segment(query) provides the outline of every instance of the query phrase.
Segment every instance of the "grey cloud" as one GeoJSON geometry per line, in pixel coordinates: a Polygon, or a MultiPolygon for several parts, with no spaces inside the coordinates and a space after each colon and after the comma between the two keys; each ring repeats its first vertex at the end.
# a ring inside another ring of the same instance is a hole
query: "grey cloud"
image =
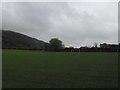
{"type": "Polygon", "coordinates": [[[111,3],[99,3],[99,6],[98,3],[67,3],[63,2],[59,3],[51,2],[53,3],[46,3],[42,2],[36,3],[27,3],[23,2],[25,3],[4,3],[3,6],[3,28],[5,29],[9,29],[23,33],[27,34],[38,39],[47,41],[54,37],[60,38],[67,46],[74,45],[72,46],[78,47],[82,45],[93,45],[94,42],[100,43],[104,42],[113,43],[117,43],[117,18],[117,4],[111,3]],[[111,11],[108,10],[111,9],[111,11]]]}
{"type": "Polygon", "coordinates": [[[118,4],[118,41],[120,44],[120,1],[118,4]]]}

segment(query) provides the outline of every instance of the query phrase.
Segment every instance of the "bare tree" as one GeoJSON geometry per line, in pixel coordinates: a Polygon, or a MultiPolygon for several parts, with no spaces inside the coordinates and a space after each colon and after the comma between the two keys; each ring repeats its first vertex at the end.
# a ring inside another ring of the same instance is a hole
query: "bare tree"
{"type": "Polygon", "coordinates": [[[96,49],[98,44],[96,42],[95,41],[94,46],[96,49]]]}

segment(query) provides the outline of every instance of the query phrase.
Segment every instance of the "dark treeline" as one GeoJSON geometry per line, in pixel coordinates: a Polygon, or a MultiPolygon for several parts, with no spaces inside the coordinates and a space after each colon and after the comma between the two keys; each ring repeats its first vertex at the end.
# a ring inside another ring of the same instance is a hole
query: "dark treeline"
{"type": "Polygon", "coordinates": [[[120,44],[116,45],[118,44],[111,44],[103,43],[98,46],[100,47],[98,47],[96,42],[95,45],[92,47],[86,47],[88,46],[78,48],[70,47],[65,47],[62,43],[62,41],[56,38],[52,38],[48,43],[40,40],[38,40],[34,38],[29,37],[29,36],[18,33],[17,32],[9,31],[2,30],[2,49],[15,49],[28,50],[32,50],[47,51],[53,51],[62,52],[60,51],[65,52],[119,52],[120,50],[120,44]]]}
{"type": "Polygon", "coordinates": [[[120,43],[119,45],[115,44],[110,44],[104,43],[99,45],[101,46],[99,47],[93,47],[95,46],[91,47],[87,47],[85,46],[86,47],[74,48],[65,48],[65,51],[72,52],[120,52],[120,43]]]}

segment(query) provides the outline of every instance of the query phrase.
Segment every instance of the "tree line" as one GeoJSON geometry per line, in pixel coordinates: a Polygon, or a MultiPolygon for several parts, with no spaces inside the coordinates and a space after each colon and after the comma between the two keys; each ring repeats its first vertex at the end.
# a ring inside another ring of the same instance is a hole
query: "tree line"
{"type": "Polygon", "coordinates": [[[97,43],[94,43],[94,46],[90,47],[85,46],[83,47],[78,48],[70,47],[65,47],[63,43],[62,45],[62,41],[57,38],[52,38],[46,46],[45,51],[57,51],[72,52],[119,52],[120,50],[120,42],[117,46],[117,44],[110,44],[104,43],[99,45],[99,48],[98,45],[97,43]]]}
{"type": "Polygon", "coordinates": [[[85,46],[77,48],[73,47],[65,47],[65,46],[62,41],[57,38],[53,38],[48,41],[50,42],[45,42],[31,37],[23,34],[11,31],[2,30],[2,32],[0,32],[0,35],[2,35],[2,49],[14,49],[29,50],[49,51],[64,52],[119,52],[120,50],[120,44],[116,45],[118,44],[111,44],[103,43],[99,45],[99,48],[98,45],[97,43],[94,43],[94,46],[90,47],[85,46]]]}

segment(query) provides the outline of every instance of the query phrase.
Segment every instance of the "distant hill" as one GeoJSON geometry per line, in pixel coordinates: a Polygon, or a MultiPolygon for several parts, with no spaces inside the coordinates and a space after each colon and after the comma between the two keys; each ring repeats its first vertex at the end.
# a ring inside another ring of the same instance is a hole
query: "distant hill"
{"type": "Polygon", "coordinates": [[[2,30],[2,48],[5,49],[32,49],[37,50],[35,49],[40,50],[46,49],[45,48],[45,46],[47,43],[43,41],[33,38],[23,34],[17,32],[9,31],[2,30]]]}

